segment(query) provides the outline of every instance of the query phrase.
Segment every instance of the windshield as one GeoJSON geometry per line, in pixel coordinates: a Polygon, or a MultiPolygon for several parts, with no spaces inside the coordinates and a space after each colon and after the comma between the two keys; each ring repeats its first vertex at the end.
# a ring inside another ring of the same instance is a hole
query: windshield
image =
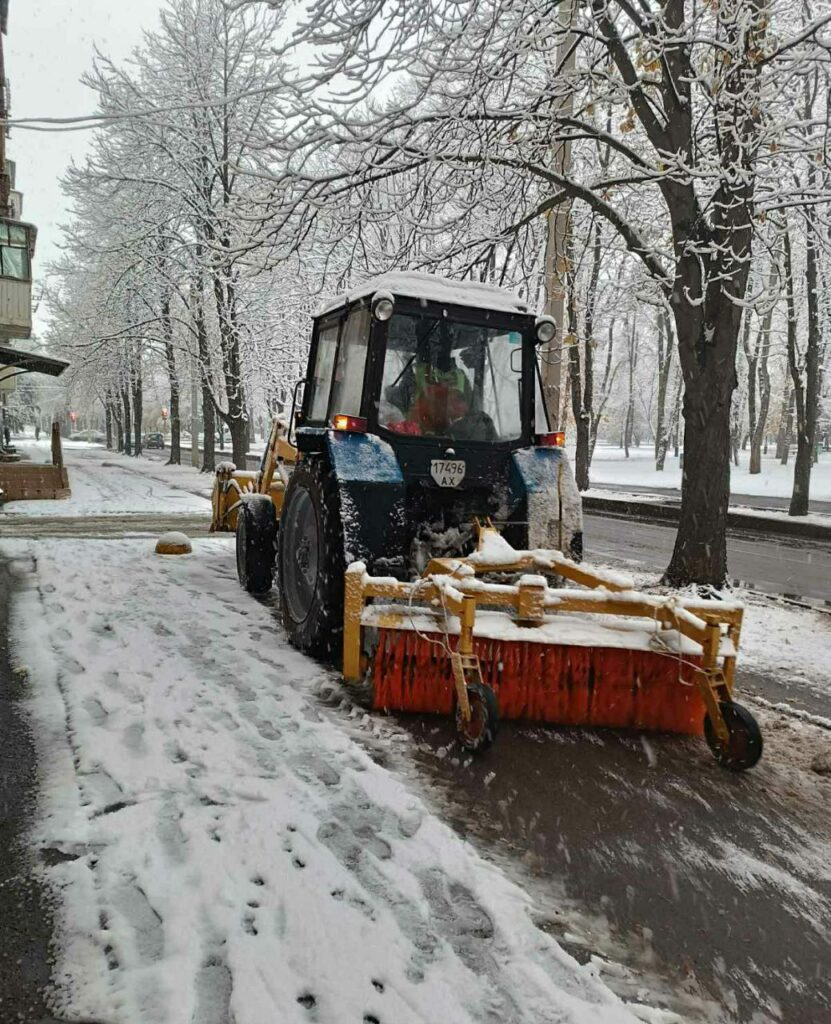
{"type": "Polygon", "coordinates": [[[407,435],[493,442],[518,440],[522,433],[521,400],[520,394],[522,337],[520,332],[502,328],[486,327],[429,315],[395,314],[389,322],[378,425],[393,432],[407,435]]]}

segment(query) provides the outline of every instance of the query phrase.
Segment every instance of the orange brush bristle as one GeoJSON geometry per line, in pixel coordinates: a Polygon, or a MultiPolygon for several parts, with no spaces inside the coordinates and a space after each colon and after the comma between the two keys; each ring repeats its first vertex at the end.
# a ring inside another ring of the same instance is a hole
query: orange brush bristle
{"type": "MultiPolygon", "coordinates": [[[[680,682],[678,659],[652,651],[572,646],[475,638],[474,644],[484,681],[496,691],[501,717],[568,725],[588,725],[701,735],[703,731],[704,704],[693,682],[691,664],[701,660],[686,655],[680,682]]],[[[373,664],[374,708],[448,715],[453,710],[454,696],[451,668],[440,633],[426,638],[411,630],[381,630],[373,664]]]]}

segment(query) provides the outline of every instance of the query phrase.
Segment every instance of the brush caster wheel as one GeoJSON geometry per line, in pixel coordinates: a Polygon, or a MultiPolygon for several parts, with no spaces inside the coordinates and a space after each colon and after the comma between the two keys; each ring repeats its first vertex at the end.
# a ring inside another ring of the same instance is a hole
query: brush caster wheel
{"type": "Polygon", "coordinates": [[[763,740],[757,721],[749,711],[741,705],[730,701],[724,701],[719,705],[729,732],[729,741],[726,747],[721,745],[717,737],[709,716],[705,716],[704,728],[706,741],[719,764],[723,767],[736,772],[747,770],[756,765],[762,755],[763,747],[763,740]]]}
{"type": "Polygon", "coordinates": [[[273,579],[277,525],[275,510],[270,498],[264,495],[253,495],[243,498],[238,511],[235,539],[236,543],[236,563],[239,583],[249,594],[264,594],[271,590],[273,579]]]}
{"type": "Polygon", "coordinates": [[[494,742],[498,727],[498,705],[495,693],[489,686],[477,683],[467,686],[467,692],[471,713],[471,720],[465,724],[458,704],[456,711],[456,727],[459,743],[467,752],[480,753],[488,749],[494,742]]]}

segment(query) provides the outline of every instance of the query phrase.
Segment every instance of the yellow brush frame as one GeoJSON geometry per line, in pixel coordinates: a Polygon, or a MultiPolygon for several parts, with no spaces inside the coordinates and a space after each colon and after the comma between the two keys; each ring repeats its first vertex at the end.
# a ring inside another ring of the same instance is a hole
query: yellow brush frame
{"type": "MultiPolygon", "coordinates": [[[[719,601],[671,598],[637,593],[616,579],[586,565],[577,565],[557,551],[517,552],[517,559],[508,563],[466,558],[433,558],[416,583],[369,577],[361,563],[351,565],[345,573],[343,676],[348,681],[359,682],[365,671],[362,659],[362,621],[365,604],[376,598],[408,603],[406,610],[382,612],[377,624],[392,629],[404,627],[413,610],[438,618],[432,607],[437,603],[460,620],[459,641],[452,670],[461,713],[466,720],[470,719],[465,683],[482,682],[473,644],[477,606],[499,607],[513,611],[513,621],[522,626],[541,626],[547,613],[588,613],[649,619],[666,629],[674,629],[699,647],[703,663],[694,678],[719,742],[726,745],[730,736],[719,703],[731,699],[743,616],[743,606],[719,601]],[[531,571],[553,573],[594,592],[552,591],[533,578],[522,579],[515,585],[489,584],[475,577],[493,573],[519,573],[531,571]],[[729,653],[722,653],[722,639],[730,640],[729,653]]],[[[496,533],[493,527],[478,525],[480,552],[489,533],[496,533]]]]}

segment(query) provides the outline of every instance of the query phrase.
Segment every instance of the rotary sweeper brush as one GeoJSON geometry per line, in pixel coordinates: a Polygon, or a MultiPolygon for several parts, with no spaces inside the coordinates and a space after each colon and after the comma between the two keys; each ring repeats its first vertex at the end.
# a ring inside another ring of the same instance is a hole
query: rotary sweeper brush
{"type": "Polygon", "coordinates": [[[491,745],[500,716],[552,723],[704,734],[720,763],[737,771],[754,765],[763,746],[755,720],[732,699],[742,607],[723,601],[670,598],[636,593],[626,579],[583,566],[581,501],[563,449],[563,435],[549,431],[539,370],[556,333],[552,319],[534,315],[511,293],[477,284],[447,282],[429,275],[395,274],[377,278],[325,308],[314,321],[307,377],[296,388],[289,428],[276,420],[259,472],[238,471],[227,462],[218,468],[213,497],[213,530],[235,530],[238,578],[249,593],[267,592],[278,575],[283,624],[292,643],[303,651],[341,660],[346,682],[377,709],[454,715],[461,745],[474,752],[491,745]]]}

